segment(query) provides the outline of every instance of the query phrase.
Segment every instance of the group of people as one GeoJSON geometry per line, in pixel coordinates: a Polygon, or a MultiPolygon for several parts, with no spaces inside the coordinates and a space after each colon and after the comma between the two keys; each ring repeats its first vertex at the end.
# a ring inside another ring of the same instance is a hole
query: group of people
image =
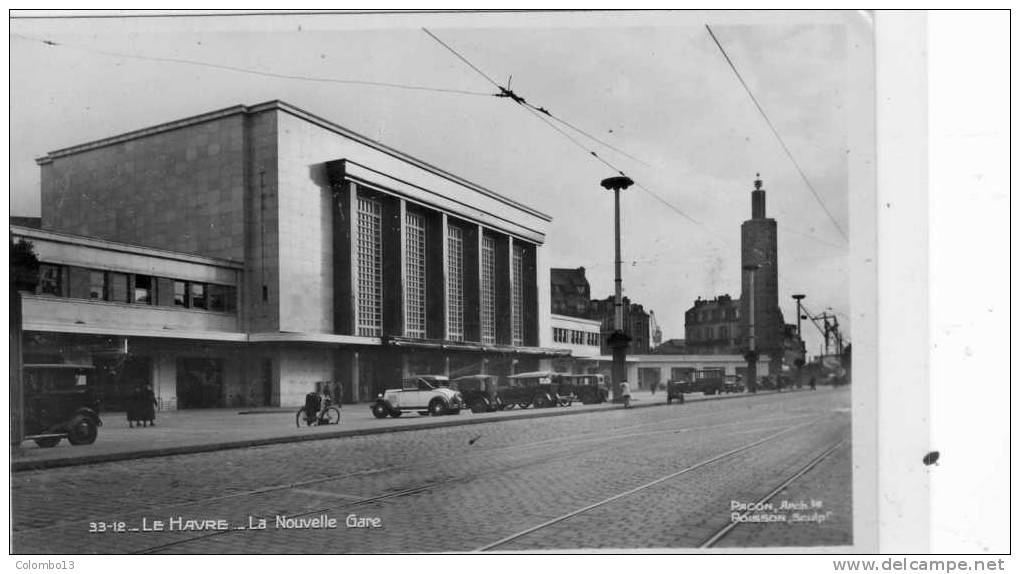
{"type": "Polygon", "coordinates": [[[126,411],[129,427],[146,427],[155,425],[155,414],[158,403],[151,384],[147,384],[136,389],[128,399],[126,411]]]}

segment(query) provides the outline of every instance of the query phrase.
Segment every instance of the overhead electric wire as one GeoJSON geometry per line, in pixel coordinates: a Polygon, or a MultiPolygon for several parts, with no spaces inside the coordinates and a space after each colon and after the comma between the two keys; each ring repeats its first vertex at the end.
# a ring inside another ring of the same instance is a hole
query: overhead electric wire
{"type": "Polygon", "coordinates": [[[83,47],[83,46],[56,42],[15,33],[11,36],[42,43],[49,46],[62,47],[111,57],[196,66],[230,71],[280,79],[351,85],[359,85],[410,90],[491,97],[491,93],[398,83],[334,78],[318,77],[279,73],[195,60],[114,52],[83,47]]]}
{"type": "Polygon", "coordinates": [[[500,94],[492,94],[498,97],[509,97],[521,105],[534,111],[545,115],[593,141],[647,167],[648,163],[605,141],[553,114],[543,107],[536,106],[527,102],[522,98],[515,98],[508,86],[504,87],[458,52],[452,47],[426,28],[421,29],[456,57],[500,90],[500,94]]]}
{"type": "Polygon", "coordinates": [[[706,24],[706,29],[741,84],[788,157],[817,202],[845,241],[849,242],[847,235],[824,203],[800,166],[776,128],[734,64],[710,27],[706,24]]]}
{"type": "Polygon", "coordinates": [[[595,142],[624,156],[634,161],[642,164],[646,166],[650,166],[650,164],[607,142],[595,136],[550,112],[544,108],[538,107],[524,101],[523,105],[548,116],[554,120],[595,142]]]}
{"type": "Polygon", "coordinates": [[[459,59],[491,83],[498,88],[502,88],[499,84],[480,69],[475,66],[468,60],[426,28],[422,27],[422,30],[459,59]]]}
{"type": "MultiPolygon", "coordinates": [[[[554,116],[543,108],[538,108],[518,97],[507,89],[503,87],[451,47],[425,28],[421,29],[480,75],[494,85],[504,93],[511,94],[510,98],[534,115],[592,157],[622,176],[628,177],[625,172],[608,161],[593,150],[549,121],[543,115],[554,119],[592,139],[599,140],[566,122],[554,116]]],[[[634,185],[664,204],[675,212],[698,225],[702,224],[645,186],[635,181],[634,185]]],[[[641,161],[603,142],[599,142],[637,161],[641,161]]]]}

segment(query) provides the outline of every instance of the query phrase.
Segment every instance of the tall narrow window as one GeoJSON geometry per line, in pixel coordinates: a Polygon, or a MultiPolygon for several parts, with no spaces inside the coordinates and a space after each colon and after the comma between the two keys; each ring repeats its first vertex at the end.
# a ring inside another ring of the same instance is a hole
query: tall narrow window
{"type": "Polygon", "coordinates": [[[180,281],[174,280],[174,306],[188,307],[188,289],[186,281],[180,281]]]}
{"type": "Polygon", "coordinates": [[[480,297],[481,319],[481,343],[495,343],[495,241],[492,237],[483,235],[481,251],[481,274],[480,297]]]}
{"type": "Polygon", "coordinates": [[[382,270],[381,225],[381,204],[375,200],[359,197],[358,201],[356,254],[357,258],[357,334],[363,336],[380,336],[382,332],[382,270]]]}
{"type": "Polygon", "coordinates": [[[463,229],[453,226],[448,226],[447,237],[448,248],[447,271],[447,338],[451,340],[462,341],[464,337],[464,300],[463,279],[464,267],[463,244],[463,229]]]}
{"type": "Polygon", "coordinates": [[[408,210],[406,214],[405,277],[405,295],[404,299],[405,333],[407,337],[420,339],[425,338],[426,330],[426,264],[425,241],[425,223],[424,216],[420,213],[408,210]]]}
{"type": "Polygon", "coordinates": [[[516,346],[523,346],[523,301],[524,275],[523,271],[524,251],[523,245],[513,244],[512,269],[512,344],[516,346]]]}
{"type": "Polygon", "coordinates": [[[152,304],[153,286],[153,279],[151,276],[143,275],[135,275],[134,280],[134,291],[133,302],[141,304],[152,304]]]}
{"type": "Polygon", "coordinates": [[[60,266],[48,264],[39,264],[39,281],[36,290],[37,294],[45,294],[57,296],[62,296],[62,269],[60,266]]]}
{"type": "Polygon", "coordinates": [[[191,308],[206,309],[208,308],[208,302],[206,285],[202,283],[189,283],[189,300],[191,308]]]}
{"type": "Polygon", "coordinates": [[[90,284],[89,291],[89,295],[90,299],[103,300],[107,299],[106,278],[106,272],[95,270],[90,270],[89,275],[90,284]]]}

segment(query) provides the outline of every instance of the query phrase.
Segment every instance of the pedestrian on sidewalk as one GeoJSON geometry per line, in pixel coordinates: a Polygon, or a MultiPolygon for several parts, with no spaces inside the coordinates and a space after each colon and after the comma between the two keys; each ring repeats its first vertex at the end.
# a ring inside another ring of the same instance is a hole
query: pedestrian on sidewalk
{"type": "Polygon", "coordinates": [[[140,416],[143,426],[155,426],[155,414],[158,403],[153,390],[151,383],[147,383],[140,392],[140,416]]]}

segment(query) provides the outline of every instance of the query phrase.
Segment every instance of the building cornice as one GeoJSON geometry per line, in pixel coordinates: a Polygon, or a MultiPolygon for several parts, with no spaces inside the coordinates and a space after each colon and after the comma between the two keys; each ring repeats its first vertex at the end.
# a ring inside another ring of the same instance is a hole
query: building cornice
{"type": "Polygon", "coordinates": [[[10,234],[14,236],[116,252],[145,256],[196,264],[243,270],[244,264],[238,261],[172,251],[138,245],[115,242],[102,239],[46,230],[10,225],[10,234]]]}
{"type": "Polygon", "coordinates": [[[505,204],[548,222],[552,221],[552,217],[482,186],[344,127],[281,100],[274,100],[249,106],[237,105],[219,110],[161,124],[90,142],[56,150],[36,159],[38,165],[50,164],[54,159],[113,145],[168,131],[217,120],[236,115],[245,114],[251,115],[274,110],[281,111],[391,156],[505,204]]]}

